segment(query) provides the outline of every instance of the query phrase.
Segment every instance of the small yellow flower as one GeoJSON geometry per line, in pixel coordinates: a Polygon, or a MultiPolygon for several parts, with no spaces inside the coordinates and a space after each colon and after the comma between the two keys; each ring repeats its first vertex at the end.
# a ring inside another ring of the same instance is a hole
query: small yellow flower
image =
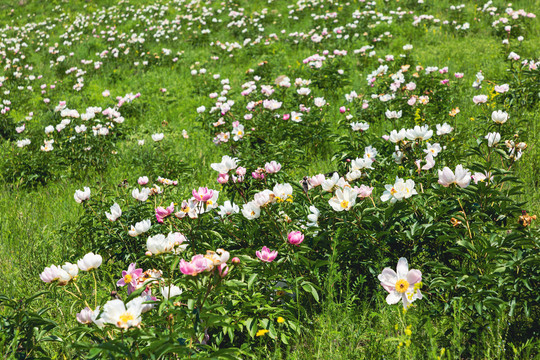
{"type": "Polygon", "coordinates": [[[262,330],[258,330],[258,332],[256,334],[257,337],[263,336],[270,331],[266,329],[260,329],[262,330]]]}
{"type": "Polygon", "coordinates": [[[410,328],[411,326],[410,325],[404,330],[406,331],[404,331],[407,336],[411,336],[412,334],[412,330],[410,328]]]}
{"type": "Polygon", "coordinates": [[[278,323],[284,323],[285,321],[286,320],[282,317],[278,317],[277,320],[278,323]]]}

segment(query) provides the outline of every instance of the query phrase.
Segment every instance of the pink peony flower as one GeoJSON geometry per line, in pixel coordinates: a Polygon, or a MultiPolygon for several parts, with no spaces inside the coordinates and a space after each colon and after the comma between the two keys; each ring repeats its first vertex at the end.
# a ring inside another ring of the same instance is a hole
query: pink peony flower
{"type": "Polygon", "coordinates": [[[181,259],[179,266],[180,267],[180,271],[185,275],[188,275],[195,276],[199,273],[196,270],[195,266],[190,262],[188,262],[183,259],[181,259]]]}
{"type": "Polygon", "coordinates": [[[199,254],[192,257],[191,263],[194,267],[197,273],[205,272],[208,268],[208,259],[204,257],[205,256],[199,254]]]}
{"type": "Polygon", "coordinates": [[[371,196],[373,188],[365,185],[360,185],[362,186],[358,187],[355,186],[354,190],[357,192],[359,198],[365,198],[371,196]]]}
{"type": "Polygon", "coordinates": [[[272,251],[264,245],[261,251],[256,251],[256,255],[261,261],[266,262],[271,262],[277,257],[278,253],[277,251],[272,251]]]}
{"type": "Polygon", "coordinates": [[[146,176],[142,176],[144,177],[139,177],[138,180],[138,184],[141,185],[146,185],[149,181],[148,177],[146,176]]]}
{"type": "Polygon", "coordinates": [[[219,274],[222,278],[226,276],[228,274],[229,270],[229,268],[227,264],[225,263],[218,265],[218,270],[219,274]]]}
{"type": "Polygon", "coordinates": [[[172,201],[169,207],[165,208],[161,207],[157,207],[155,210],[156,218],[159,223],[163,223],[164,218],[165,218],[174,212],[174,204],[172,201]]]}
{"type": "Polygon", "coordinates": [[[209,189],[206,187],[199,187],[198,191],[194,190],[193,188],[192,194],[196,201],[203,202],[205,202],[209,200],[213,197],[213,190],[209,189]]]}
{"type": "Polygon", "coordinates": [[[217,180],[218,183],[221,184],[226,184],[229,180],[229,175],[227,174],[219,174],[217,180]]]}
{"type": "Polygon", "coordinates": [[[316,187],[321,185],[325,179],[325,178],[324,174],[319,174],[309,178],[309,182],[312,187],[316,187]]]}
{"type": "Polygon", "coordinates": [[[271,161],[270,163],[266,163],[265,165],[265,169],[267,173],[276,173],[280,171],[281,169],[281,164],[280,164],[275,161],[271,161]]]}
{"type": "Polygon", "coordinates": [[[142,276],[143,270],[141,269],[136,269],[136,263],[131,263],[129,266],[127,271],[122,271],[122,278],[117,281],[117,286],[122,286],[128,285],[128,294],[130,294],[136,289],[137,283],[137,279],[142,276]]]}
{"type": "Polygon", "coordinates": [[[290,244],[298,246],[302,243],[304,239],[304,235],[299,231],[293,231],[288,234],[288,240],[290,244]]]}

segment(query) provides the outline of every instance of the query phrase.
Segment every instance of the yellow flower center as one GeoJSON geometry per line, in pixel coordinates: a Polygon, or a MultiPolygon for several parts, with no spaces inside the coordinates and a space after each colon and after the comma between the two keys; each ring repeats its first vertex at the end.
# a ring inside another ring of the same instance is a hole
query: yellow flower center
{"type": "Polygon", "coordinates": [[[242,131],[238,131],[238,135],[240,136],[244,133],[242,131]]]}
{"type": "Polygon", "coordinates": [[[214,203],[210,200],[209,199],[206,203],[208,204],[206,205],[211,205],[214,203]]]}
{"type": "Polygon", "coordinates": [[[409,286],[409,284],[405,279],[401,279],[397,281],[395,287],[396,291],[400,293],[404,293],[408,290],[409,286]]]}
{"type": "Polygon", "coordinates": [[[398,192],[393,188],[390,190],[391,195],[393,195],[398,192]]]}
{"type": "Polygon", "coordinates": [[[127,323],[129,321],[134,319],[134,317],[131,313],[127,312],[123,314],[119,317],[121,323],[127,323]]]}
{"type": "Polygon", "coordinates": [[[132,279],[132,276],[130,274],[126,274],[124,277],[124,281],[126,284],[131,283],[132,279]]]}
{"type": "Polygon", "coordinates": [[[349,207],[349,202],[345,200],[343,200],[343,202],[342,200],[340,204],[341,206],[341,207],[345,209],[349,207]]]}

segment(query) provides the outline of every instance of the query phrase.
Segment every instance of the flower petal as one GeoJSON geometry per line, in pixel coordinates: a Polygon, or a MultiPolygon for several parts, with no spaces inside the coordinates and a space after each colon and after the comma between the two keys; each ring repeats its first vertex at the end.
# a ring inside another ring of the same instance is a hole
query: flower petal
{"type": "Polygon", "coordinates": [[[407,277],[408,269],[408,263],[406,258],[403,257],[398,260],[397,269],[397,273],[398,279],[404,279],[407,277]]]}
{"type": "Polygon", "coordinates": [[[387,304],[392,305],[398,303],[401,298],[402,298],[400,294],[396,292],[390,292],[386,298],[386,300],[387,304]]]}
{"type": "Polygon", "coordinates": [[[420,271],[416,269],[411,269],[407,274],[406,278],[408,283],[411,285],[413,285],[421,281],[422,279],[422,275],[420,271]]]}

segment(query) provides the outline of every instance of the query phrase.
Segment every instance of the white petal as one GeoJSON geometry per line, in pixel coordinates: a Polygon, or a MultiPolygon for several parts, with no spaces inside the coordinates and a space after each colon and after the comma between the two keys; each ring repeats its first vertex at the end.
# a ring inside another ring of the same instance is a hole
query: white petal
{"type": "Polygon", "coordinates": [[[398,303],[401,298],[400,294],[396,292],[392,292],[391,294],[390,292],[386,298],[386,300],[387,304],[392,305],[398,303]]]}

